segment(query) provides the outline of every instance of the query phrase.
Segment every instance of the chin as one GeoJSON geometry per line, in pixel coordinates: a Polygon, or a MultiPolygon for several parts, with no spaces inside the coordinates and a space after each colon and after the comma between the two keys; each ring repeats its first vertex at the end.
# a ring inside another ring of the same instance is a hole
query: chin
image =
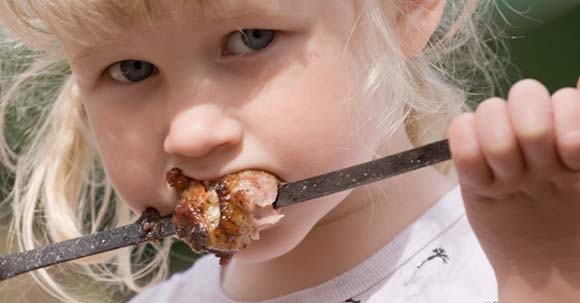
{"type": "Polygon", "coordinates": [[[269,261],[285,255],[297,246],[307,235],[311,228],[304,227],[290,226],[290,224],[281,224],[260,232],[260,239],[251,243],[244,249],[239,251],[234,257],[237,262],[248,263],[261,263],[269,261]]]}
{"type": "Polygon", "coordinates": [[[248,263],[260,263],[269,261],[285,255],[297,247],[307,236],[312,229],[317,223],[321,219],[337,204],[336,197],[331,195],[323,198],[283,208],[282,212],[285,217],[278,223],[260,232],[260,239],[252,242],[244,249],[237,252],[233,259],[237,262],[248,263]]]}

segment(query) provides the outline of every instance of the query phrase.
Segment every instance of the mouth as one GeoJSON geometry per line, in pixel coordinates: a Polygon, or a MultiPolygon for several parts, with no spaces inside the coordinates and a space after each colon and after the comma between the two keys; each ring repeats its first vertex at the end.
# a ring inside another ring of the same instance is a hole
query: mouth
{"type": "Polygon", "coordinates": [[[176,228],[178,238],[187,243],[194,252],[201,253],[208,252],[216,254],[220,259],[220,264],[226,265],[236,252],[244,248],[251,242],[259,239],[259,232],[277,223],[284,216],[273,207],[277,195],[279,180],[275,175],[259,170],[245,170],[215,178],[209,178],[202,180],[191,178],[183,173],[179,168],[173,168],[167,175],[167,182],[178,191],[179,200],[174,212],[173,222],[176,228]]]}
{"type": "Polygon", "coordinates": [[[190,179],[206,184],[218,182],[223,179],[230,175],[235,175],[241,173],[245,171],[254,171],[266,173],[275,177],[281,183],[286,183],[286,180],[276,173],[272,172],[272,170],[260,167],[252,167],[242,168],[230,170],[226,172],[210,173],[199,173],[175,167],[171,169],[180,169],[182,175],[190,179]]]}

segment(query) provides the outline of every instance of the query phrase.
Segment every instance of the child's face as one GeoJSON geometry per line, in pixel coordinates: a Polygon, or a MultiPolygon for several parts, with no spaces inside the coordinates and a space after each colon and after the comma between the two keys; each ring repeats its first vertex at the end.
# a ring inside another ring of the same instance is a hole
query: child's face
{"type": "MultiPolygon", "coordinates": [[[[319,0],[291,0],[245,1],[224,1],[219,10],[231,19],[206,21],[196,4],[189,2],[177,17],[153,28],[139,27],[124,29],[121,36],[89,51],[70,43],[64,44],[78,82],[91,129],[107,172],[120,196],[138,213],[146,207],[154,207],[166,213],[171,212],[176,203],[173,190],[166,186],[165,174],[173,167],[180,167],[188,177],[205,180],[246,169],[262,169],[277,175],[284,181],[290,182],[370,160],[379,145],[370,124],[357,123],[353,117],[353,110],[359,100],[352,100],[356,65],[357,34],[352,32],[356,21],[356,11],[353,1],[319,0]],[[247,37],[237,34],[238,29],[262,29],[246,32],[247,37]]],[[[348,191],[281,210],[287,216],[275,227],[262,232],[262,238],[238,256],[251,260],[264,260],[281,255],[299,243],[314,225],[345,198],[348,191]]]]}

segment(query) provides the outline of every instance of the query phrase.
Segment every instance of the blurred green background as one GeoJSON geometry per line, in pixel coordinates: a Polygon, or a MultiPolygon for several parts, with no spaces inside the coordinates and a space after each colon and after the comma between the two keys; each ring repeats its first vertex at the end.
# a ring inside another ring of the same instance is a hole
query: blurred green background
{"type": "Polygon", "coordinates": [[[500,11],[496,20],[506,28],[505,39],[509,47],[514,67],[509,69],[508,85],[522,78],[534,78],[539,80],[543,83],[553,92],[560,88],[570,86],[575,87],[580,76],[580,0],[502,0],[497,3],[500,11]],[[509,20],[509,24],[505,22],[504,18],[509,20]]]}
{"type": "MultiPolygon", "coordinates": [[[[535,78],[547,85],[549,89],[553,92],[560,88],[568,86],[575,86],[580,76],[580,0],[498,0],[496,20],[504,30],[501,36],[509,48],[511,65],[507,67],[508,75],[503,89],[498,89],[498,94],[504,98],[509,86],[520,79],[527,78],[535,78]]],[[[20,277],[8,283],[0,283],[0,302],[31,302],[35,301],[49,302],[48,298],[39,290],[30,288],[30,280],[26,277],[20,277]]],[[[172,273],[188,267],[191,263],[193,255],[188,248],[181,244],[176,244],[173,253],[171,268],[172,273]]],[[[0,254],[5,252],[4,241],[6,223],[0,217],[0,254]]],[[[3,185],[6,180],[0,180],[3,185]]]]}

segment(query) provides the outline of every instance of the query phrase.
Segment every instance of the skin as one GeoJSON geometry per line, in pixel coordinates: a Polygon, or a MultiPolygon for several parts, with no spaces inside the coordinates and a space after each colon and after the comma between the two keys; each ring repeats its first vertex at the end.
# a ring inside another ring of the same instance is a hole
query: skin
{"type": "MultiPolygon", "coordinates": [[[[150,206],[169,214],[176,203],[174,192],[165,184],[165,172],[178,165],[190,178],[207,180],[248,168],[264,169],[289,182],[370,160],[375,152],[383,154],[412,148],[402,126],[384,147],[372,124],[360,126],[351,116],[352,90],[352,79],[346,75],[356,75],[356,34],[352,40],[351,32],[356,22],[356,11],[351,1],[270,0],[266,1],[246,1],[241,15],[208,23],[193,2],[180,11],[182,15],[161,27],[126,27],[120,36],[90,51],[69,41],[63,43],[77,82],[92,132],[107,173],[120,196],[137,213],[150,206]],[[240,57],[221,55],[223,38],[238,28],[271,28],[283,32],[272,45],[257,53],[240,57]],[[128,85],[116,82],[102,71],[112,64],[125,59],[145,60],[156,65],[160,71],[144,81],[128,85]],[[261,9],[268,12],[251,12],[247,7],[261,9]]],[[[573,227],[580,187],[578,175],[578,144],[569,133],[580,128],[577,122],[580,100],[569,90],[551,98],[537,83],[528,81],[515,86],[508,103],[496,99],[485,101],[476,113],[459,116],[449,130],[454,161],[457,165],[470,220],[498,275],[506,302],[515,296],[528,293],[528,276],[513,270],[532,264],[546,264],[541,269],[560,268],[562,274],[553,279],[547,270],[537,272],[543,285],[563,287],[571,272],[562,264],[550,268],[551,254],[568,252],[579,230],[558,228],[557,222],[566,222],[573,227]],[[548,180],[565,180],[571,187],[536,186],[548,180]],[[513,228],[519,221],[531,236],[522,238],[513,228]],[[522,258],[531,246],[541,251],[534,259],[522,258]],[[551,214],[547,225],[532,224],[542,214],[551,214]],[[533,201],[546,203],[541,212],[528,210],[533,201]],[[563,154],[571,166],[565,166],[557,161],[563,154]],[[552,204],[567,207],[562,214],[552,204]],[[553,236],[561,241],[544,245],[553,236]],[[527,215],[506,217],[509,212],[527,215]],[[505,245],[517,239],[518,246],[505,245]]],[[[261,234],[261,239],[238,254],[222,272],[222,287],[231,298],[242,300],[257,300],[275,297],[322,283],[360,263],[386,244],[454,186],[457,181],[429,167],[368,187],[349,191],[282,209],[285,219],[261,234]]],[[[408,57],[420,52],[440,20],[444,1],[421,1],[422,10],[411,4],[398,20],[403,50],[408,57]]],[[[223,8],[234,15],[240,12],[239,1],[225,1],[223,8]]],[[[572,254],[564,260],[577,260],[572,254]]]]}
{"type": "Polygon", "coordinates": [[[513,85],[507,100],[496,98],[487,100],[480,104],[476,112],[463,114],[455,119],[449,130],[449,135],[453,157],[458,169],[469,220],[496,274],[500,288],[500,302],[571,302],[580,299],[580,265],[577,250],[580,239],[580,226],[578,219],[580,208],[580,95],[579,89],[565,88],[551,95],[543,85],[533,80],[525,80],[513,85]]]}

